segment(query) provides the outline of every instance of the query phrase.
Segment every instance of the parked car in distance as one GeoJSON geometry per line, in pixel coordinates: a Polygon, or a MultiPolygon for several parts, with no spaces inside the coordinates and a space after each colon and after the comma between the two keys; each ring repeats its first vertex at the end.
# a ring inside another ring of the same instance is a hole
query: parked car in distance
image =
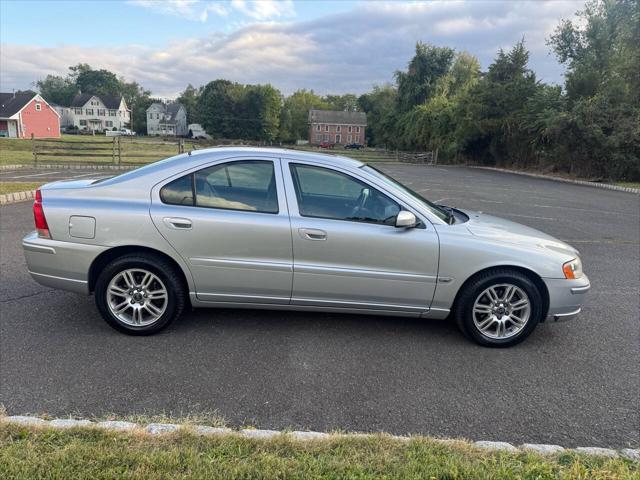
{"type": "Polygon", "coordinates": [[[206,133],[203,127],[199,124],[188,124],[188,137],[195,139],[211,139],[212,137],[206,133]]]}
{"type": "Polygon", "coordinates": [[[349,144],[344,145],[344,149],[352,149],[359,150],[365,147],[361,144],[355,143],[351,143],[349,144]]]}
{"type": "Polygon", "coordinates": [[[539,322],[576,318],[590,285],[576,248],[539,231],[489,214],[437,205],[370,165],[345,157],[279,149],[223,147],[182,154],[114,177],[85,178],[46,184],[37,190],[33,208],[36,230],[22,240],[28,270],[36,281],[46,286],[94,295],[97,308],[107,322],[120,331],[135,335],[154,334],[176,319],[189,307],[224,307],[305,310],[404,316],[454,320],[466,336],[482,345],[496,347],[513,345],[528,337],[539,322]]]}
{"type": "Polygon", "coordinates": [[[319,148],[324,149],[333,149],[335,145],[333,143],[326,141],[328,142],[322,142],[319,144],[319,148]]]}

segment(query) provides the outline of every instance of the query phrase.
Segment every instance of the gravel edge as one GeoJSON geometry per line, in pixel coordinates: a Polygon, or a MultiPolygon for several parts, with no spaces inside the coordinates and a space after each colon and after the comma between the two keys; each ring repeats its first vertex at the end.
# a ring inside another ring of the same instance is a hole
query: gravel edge
{"type": "MultiPolygon", "coordinates": [[[[240,435],[248,438],[259,439],[268,439],[283,435],[298,441],[320,441],[338,437],[357,438],[370,438],[376,434],[350,433],[329,433],[310,431],[285,431],[245,428],[238,430],[222,427],[214,427],[202,425],[192,425],[168,423],[152,423],[145,425],[124,421],[104,421],[96,422],[86,419],[58,418],[47,420],[33,416],[23,416],[17,415],[0,417],[0,422],[10,423],[18,425],[61,429],[79,427],[90,427],[99,428],[115,431],[134,431],[151,435],[160,435],[174,433],[182,429],[186,429],[199,435],[240,435]]],[[[526,443],[519,446],[515,446],[506,442],[492,441],[478,441],[470,443],[477,448],[488,451],[523,452],[532,452],[543,455],[553,455],[573,451],[581,454],[612,458],[622,457],[635,462],[640,462],[640,449],[631,449],[627,448],[618,450],[598,447],[579,447],[571,449],[556,445],[526,443]]],[[[402,436],[392,436],[394,440],[405,441],[420,437],[402,436]]],[[[434,441],[450,444],[456,440],[433,438],[434,441]]]]}
{"type": "Polygon", "coordinates": [[[488,170],[519,175],[566,183],[580,185],[629,193],[640,194],[640,189],[604,183],[593,182],[582,180],[576,180],[542,174],[527,172],[494,167],[489,167],[469,165],[469,168],[488,170]]]}

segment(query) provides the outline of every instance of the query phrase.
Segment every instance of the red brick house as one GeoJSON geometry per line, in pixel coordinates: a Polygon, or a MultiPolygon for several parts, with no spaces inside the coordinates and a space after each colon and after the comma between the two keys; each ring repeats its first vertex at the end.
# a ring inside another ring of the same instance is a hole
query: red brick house
{"type": "Polygon", "coordinates": [[[55,137],[60,137],[60,115],[40,95],[31,93],[0,93],[0,136],[16,138],[30,138],[33,133],[34,138],[55,137]]]}
{"type": "Polygon", "coordinates": [[[366,113],[362,112],[318,110],[310,110],[308,119],[309,125],[309,143],[315,145],[326,142],[338,145],[342,145],[355,143],[365,145],[365,131],[367,124],[366,113]]]}

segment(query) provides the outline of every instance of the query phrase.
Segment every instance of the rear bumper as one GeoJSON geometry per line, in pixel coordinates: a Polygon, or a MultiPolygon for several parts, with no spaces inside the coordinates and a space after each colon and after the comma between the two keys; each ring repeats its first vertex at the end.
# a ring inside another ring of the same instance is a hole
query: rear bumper
{"type": "Polygon", "coordinates": [[[38,237],[35,231],[23,238],[22,244],[28,270],[35,281],[45,286],[70,291],[87,294],[89,293],[88,278],[89,269],[94,259],[108,248],[99,246],[52,240],[38,237]]]}
{"type": "Polygon", "coordinates": [[[585,299],[585,295],[591,288],[588,276],[584,275],[579,279],[575,280],[559,279],[543,279],[547,287],[549,294],[549,308],[546,320],[554,322],[572,320],[576,318],[581,311],[585,299]]]}

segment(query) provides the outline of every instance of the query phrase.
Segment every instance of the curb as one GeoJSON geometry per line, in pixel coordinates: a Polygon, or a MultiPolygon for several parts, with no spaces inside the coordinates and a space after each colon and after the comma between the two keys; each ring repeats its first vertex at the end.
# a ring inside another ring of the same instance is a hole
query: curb
{"type": "Polygon", "coordinates": [[[5,194],[0,195],[0,205],[16,203],[35,199],[35,190],[30,191],[26,191],[16,192],[5,194]]]}
{"type": "Polygon", "coordinates": [[[514,174],[517,175],[526,176],[549,180],[566,183],[586,186],[629,193],[640,194],[640,189],[636,188],[619,186],[610,184],[593,182],[582,180],[577,180],[541,174],[506,169],[494,167],[474,166],[469,164],[469,168],[488,170],[514,174]]]}
{"type": "MultiPolygon", "coordinates": [[[[160,435],[174,433],[184,429],[203,436],[218,435],[240,435],[244,437],[255,439],[269,439],[280,436],[286,436],[294,440],[303,442],[310,441],[321,441],[336,437],[345,438],[372,438],[378,434],[348,433],[339,433],[333,434],[311,431],[288,431],[253,429],[246,428],[238,430],[234,430],[224,427],[214,427],[202,425],[190,425],[167,423],[151,423],[143,426],[135,423],[123,421],[108,421],[94,422],[86,419],[56,418],[48,421],[34,416],[6,416],[0,418],[0,422],[10,423],[25,426],[46,427],[60,429],[79,427],[90,427],[99,428],[115,431],[137,431],[150,435],[160,435]]],[[[627,448],[618,450],[596,447],[578,447],[574,449],[566,449],[558,445],[535,444],[527,443],[523,444],[518,447],[506,442],[486,441],[471,442],[476,448],[489,451],[520,452],[532,452],[543,455],[553,455],[571,451],[587,455],[614,458],[622,457],[635,462],[640,462],[640,449],[633,449],[627,448]]],[[[405,442],[421,436],[391,436],[396,440],[405,442]]],[[[449,444],[457,440],[432,438],[434,441],[449,444]]]]}

